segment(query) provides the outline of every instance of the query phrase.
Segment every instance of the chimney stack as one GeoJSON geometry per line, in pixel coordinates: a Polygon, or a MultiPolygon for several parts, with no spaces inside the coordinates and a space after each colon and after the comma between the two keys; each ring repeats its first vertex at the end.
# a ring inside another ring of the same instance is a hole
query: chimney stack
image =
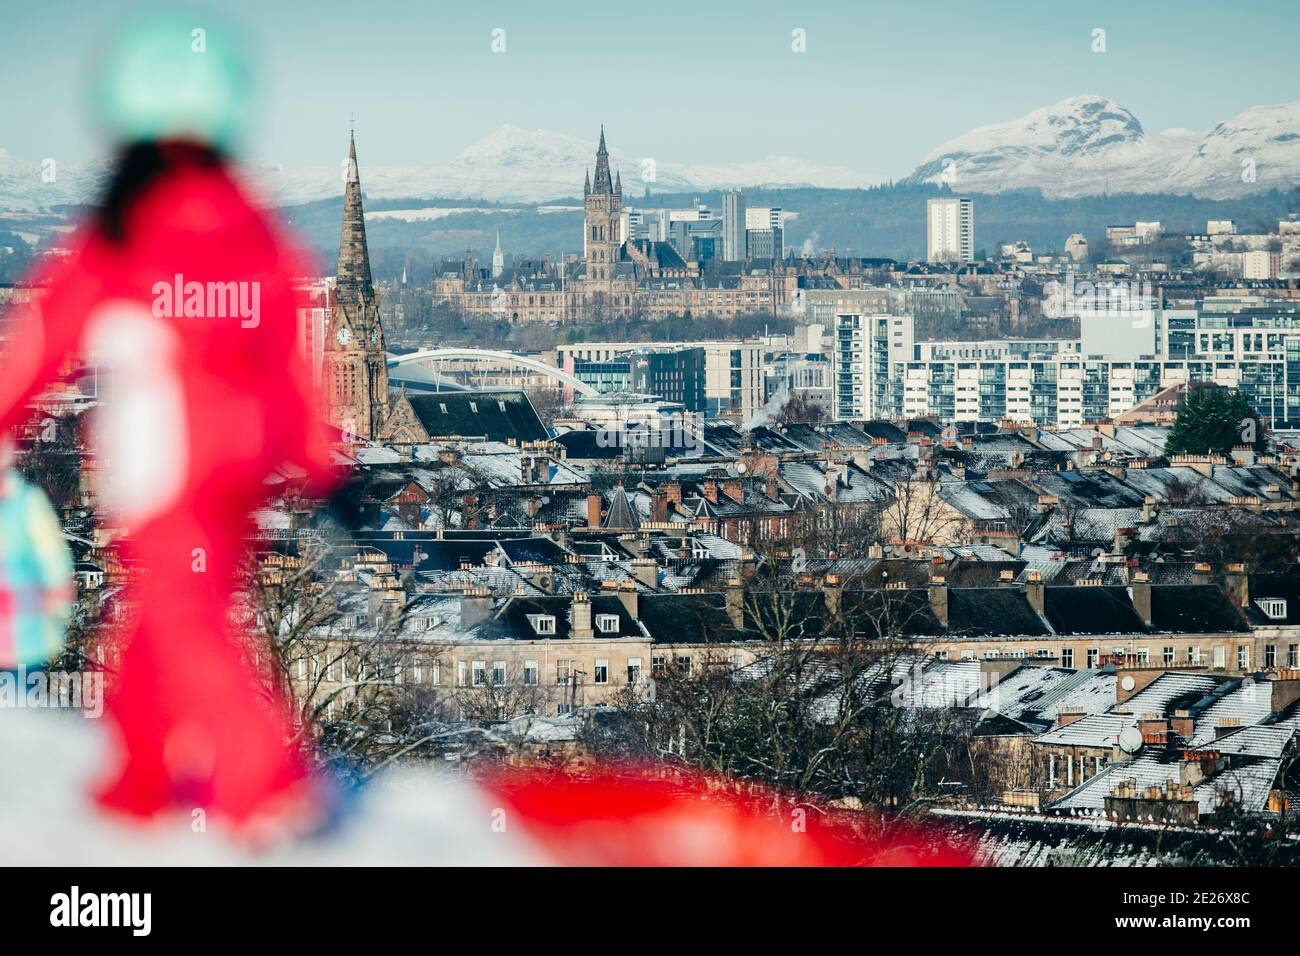
{"type": "Polygon", "coordinates": [[[465,590],[462,594],[460,602],[460,623],[463,628],[470,627],[490,617],[492,610],[492,599],[491,590],[484,588],[472,588],[465,590]]]}
{"type": "Polygon", "coordinates": [[[1147,572],[1137,571],[1133,574],[1131,586],[1132,601],[1135,609],[1146,626],[1152,626],[1152,589],[1147,572]]]}
{"type": "Polygon", "coordinates": [[[842,602],[842,581],[838,574],[830,573],[825,575],[823,582],[823,594],[828,616],[832,619],[837,619],[841,616],[842,602]]]}
{"type": "Polygon", "coordinates": [[[938,575],[931,576],[929,588],[929,601],[932,612],[941,625],[946,629],[949,623],[949,613],[948,590],[945,577],[938,575]]]}
{"type": "Polygon", "coordinates": [[[1031,570],[1027,572],[1026,596],[1032,608],[1041,615],[1045,613],[1045,587],[1041,579],[1041,573],[1037,570],[1031,570]]]}
{"type": "Polygon", "coordinates": [[[741,582],[738,578],[733,578],[727,581],[724,593],[727,613],[733,627],[739,630],[744,628],[744,609],[743,605],[744,591],[741,582]]]}
{"type": "Polygon", "coordinates": [[[600,526],[601,522],[603,499],[602,495],[593,491],[587,497],[587,521],[588,527],[595,528],[600,526]]]}
{"type": "Polygon", "coordinates": [[[634,619],[639,619],[639,593],[635,582],[629,581],[623,581],[619,583],[617,595],[629,615],[634,619]]]}
{"type": "Polygon", "coordinates": [[[1249,604],[1249,581],[1243,564],[1238,563],[1227,564],[1225,579],[1225,588],[1229,596],[1239,609],[1245,610],[1249,604]]]}
{"type": "Polygon", "coordinates": [[[586,591],[575,591],[572,597],[571,610],[571,636],[576,639],[591,639],[594,635],[592,624],[592,611],[589,597],[586,591]]]}
{"type": "Polygon", "coordinates": [[[658,579],[657,575],[658,567],[655,560],[647,557],[635,558],[631,563],[632,574],[639,583],[648,588],[655,589],[658,585],[658,579]]]}

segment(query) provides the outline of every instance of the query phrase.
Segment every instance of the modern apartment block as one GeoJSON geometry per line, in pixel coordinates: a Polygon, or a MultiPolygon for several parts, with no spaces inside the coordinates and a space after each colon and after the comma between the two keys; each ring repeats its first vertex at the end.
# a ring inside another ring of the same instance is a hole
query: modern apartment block
{"type": "Polygon", "coordinates": [[[1083,340],[912,342],[912,316],[866,314],[835,307],[833,359],[836,419],[937,416],[940,420],[1011,420],[1051,427],[1071,427],[1119,416],[1168,387],[1182,383],[1210,382],[1243,391],[1267,424],[1278,426],[1300,424],[1300,304],[1253,297],[1210,297],[1192,307],[1084,317],[1083,340]],[[1093,326],[1107,322],[1125,327],[1113,329],[1117,351],[1098,352],[1084,346],[1109,340],[1093,326]]]}
{"type": "Polygon", "coordinates": [[[723,196],[723,213],[722,220],[723,250],[722,257],[724,261],[742,261],[746,256],[746,205],[743,193],[739,189],[726,192],[723,196]]]}
{"type": "Polygon", "coordinates": [[[890,367],[908,359],[913,353],[913,319],[907,310],[907,293],[897,289],[865,289],[861,290],[816,290],[806,293],[805,300],[811,321],[831,330],[832,415],[838,420],[859,420],[890,416],[888,388],[890,367]]]}
{"type": "Polygon", "coordinates": [[[973,201],[967,198],[935,198],[927,201],[927,260],[931,262],[974,261],[974,224],[973,201]]]}
{"type": "Polygon", "coordinates": [[[620,363],[631,355],[646,352],[649,347],[660,353],[673,353],[697,349],[703,352],[704,384],[703,412],[709,418],[724,416],[748,420],[764,406],[764,347],[762,342],[707,341],[687,343],[655,343],[654,347],[643,343],[581,343],[558,346],[556,350],[556,366],[581,378],[580,368],[593,375],[602,364],[620,363]]]}

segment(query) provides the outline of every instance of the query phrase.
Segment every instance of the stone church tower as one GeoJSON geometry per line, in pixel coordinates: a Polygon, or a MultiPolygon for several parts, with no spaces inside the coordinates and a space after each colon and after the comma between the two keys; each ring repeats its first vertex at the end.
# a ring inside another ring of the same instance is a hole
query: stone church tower
{"type": "Polygon", "coordinates": [[[336,282],[325,342],[323,382],[328,421],[347,433],[366,440],[375,440],[388,416],[389,408],[387,363],[377,295],[372,284],[354,136],[350,145],[336,282]]]}
{"type": "Polygon", "coordinates": [[[611,180],[608,154],[602,125],[597,155],[594,183],[589,175],[584,187],[585,215],[584,250],[585,255],[587,288],[594,291],[608,291],[615,266],[619,260],[621,247],[620,236],[622,205],[621,177],[611,180]]]}

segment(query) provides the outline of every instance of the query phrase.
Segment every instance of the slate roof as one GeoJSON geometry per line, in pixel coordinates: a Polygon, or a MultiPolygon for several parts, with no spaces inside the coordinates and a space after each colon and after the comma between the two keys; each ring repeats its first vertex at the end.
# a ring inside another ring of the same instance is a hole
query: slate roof
{"type": "Polygon", "coordinates": [[[1053,724],[1062,710],[1082,710],[1089,714],[1105,712],[1114,704],[1117,678],[1112,670],[1076,669],[1036,666],[1027,664],[1019,667],[971,701],[971,706],[993,711],[1018,721],[1037,723],[1040,731],[1053,724]]]}
{"type": "MultiPolygon", "coordinates": [[[[1121,782],[1134,778],[1139,792],[1150,786],[1164,787],[1168,782],[1178,782],[1181,774],[1181,754],[1176,752],[1152,751],[1138,754],[1131,762],[1112,764],[1051,805],[1050,809],[1099,811],[1104,809],[1104,801],[1121,782]]],[[[1277,759],[1243,757],[1234,759],[1230,765],[1194,788],[1193,794],[1201,814],[1211,814],[1220,807],[1224,794],[1233,793],[1235,804],[1249,811],[1256,812],[1263,810],[1280,766],[1277,759]]]]}
{"type": "MultiPolygon", "coordinates": [[[[512,596],[496,616],[475,626],[471,633],[475,638],[519,640],[566,640],[572,638],[571,597],[567,595],[512,596]],[[548,615],[555,618],[555,634],[538,635],[528,615],[548,615]]],[[[598,615],[618,615],[619,625],[617,633],[605,633],[595,630],[596,639],[613,639],[617,637],[644,637],[640,626],[628,613],[622,601],[618,597],[597,593],[590,595],[593,629],[598,615]]]]}
{"type": "Polygon", "coordinates": [[[1073,746],[1097,748],[1109,748],[1115,744],[1121,731],[1136,724],[1138,717],[1134,714],[1110,713],[1096,713],[1085,716],[1062,727],[1055,728],[1033,739],[1035,743],[1054,746],[1073,746]]]}
{"type": "Polygon", "coordinates": [[[692,644],[717,643],[740,640],[751,640],[754,636],[735,628],[727,611],[724,594],[718,591],[699,594],[647,594],[640,597],[638,610],[641,621],[654,643],[692,644]]]}
{"type": "Polygon", "coordinates": [[[1256,681],[1248,677],[1236,687],[1218,698],[1195,717],[1193,744],[1199,746],[1214,740],[1218,725],[1224,721],[1238,721],[1243,727],[1258,724],[1268,719],[1272,711],[1272,687],[1269,681],[1256,681]]]}
{"type": "Polygon", "coordinates": [[[1044,635],[1050,633],[1041,618],[1030,605],[1022,588],[994,587],[978,588],[948,588],[948,637],[1044,635]]]}
{"type": "Polygon", "coordinates": [[[452,392],[406,396],[421,425],[431,437],[483,437],[491,441],[537,441],[547,438],[547,431],[525,393],[521,391],[494,391],[490,392],[452,392]]]}
{"type": "Polygon", "coordinates": [[[1158,632],[1183,633],[1218,633],[1243,632],[1249,629],[1241,614],[1223,590],[1216,585],[1156,585],[1151,585],[1152,609],[1152,630],[1158,632]]]}
{"type": "Polygon", "coordinates": [[[1210,695],[1232,683],[1230,678],[1204,674],[1168,671],[1159,675],[1153,681],[1116,707],[1134,714],[1157,714],[1168,716],[1178,709],[1192,709],[1205,706],[1210,695]]]}
{"type": "Polygon", "coordinates": [[[1074,634],[1127,634],[1143,632],[1146,628],[1130,602],[1127,589],[1115,586],[1083,586],[1049,587],[1044,588],[1045,616],[1056,633],[1065,635],[1074,634]]]}

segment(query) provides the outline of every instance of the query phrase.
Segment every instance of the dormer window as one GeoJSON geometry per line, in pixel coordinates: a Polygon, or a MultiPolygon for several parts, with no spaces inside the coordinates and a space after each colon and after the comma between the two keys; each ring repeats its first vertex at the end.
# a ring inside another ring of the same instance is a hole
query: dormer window
{"type": "Polygon", "coordinates": [[[529,615],[529,620],[533,627],[535,632],[540,635],[554,635],[556,632],[556,618],[552,615],[529,615]]]}
{"type": "Polygon", "coordinates": [[[1287,617],[1287,603],[1286,599],[1274,598],[1260,598],[1255,601],[1260,610],[1271,620],[1279,620],[1284,621],[1287,617]]]}
{"type": "Polygon", "coordinates": [[[595,619],[598,630],[603,633],[617,633],[619,629],[619,619],[618,615],[612,614],[598,614],[595,619]]]}

